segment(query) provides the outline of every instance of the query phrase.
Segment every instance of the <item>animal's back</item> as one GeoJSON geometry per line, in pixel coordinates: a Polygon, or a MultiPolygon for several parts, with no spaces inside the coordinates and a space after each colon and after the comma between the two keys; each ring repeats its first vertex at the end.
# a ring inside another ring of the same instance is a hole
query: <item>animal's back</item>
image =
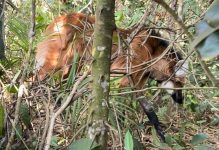
{"type": "Polygon", "coordinates": [[[85,47],[88,44],[88,51],[90,51],[90,47],[88,43],[91,37],[93,30],[92,25],[95,21],[94,17],[78,13],[73,13],[64,15],[55,18],[53,22],[49,24],[45,31],[46,39],[45,39],[37,45],[36,54],[36,60],[35,71],[37,74],[39,80],[43,80],[48,73],[51,73],[60,69],[62,70],[65,75],[69,69],[69,64],[72,63],[74,56],[74,51],[77,51],[81,56],[84,52],[85,47]]]}
{"type": "MultiPolygon", "coordinates": [[[[94,17],[78,13],[72,13],[66,15],[60,16],[54,19],[54,21],[50,24],[48,26],[45,32],[47,38],[38,44],[36,54],[36,64],[35,69],[38,73],[38,79],[40,80],[44,79],[46,75],[53,72],[53,71],[62,70],[63,74],[67,74],[69,68],[73,61],[74,57],[74,53],[76,50],[80,57],[86,57],[83,59],[91,59],[92,36],[93,32],[93,25],[95,21],[94,17]]],[[[116,71],[124,73],[129,74],[132,79],[134,84],[138,89],[143,87],[149,72],[150,72],[152,77],[158,80],[162,80],[166,79],[171,76],[172,73],[174,73],[174,67],[177,62],[176,57],[177,56],[171,55],[171,57],[163,56],[162,55],[168,45],[161,40],[150,36],[148,30],[144,29],[137,33],[137,34],[130,43],[129,47],[125,51],[122,46],[117,45],[121,43],[114,43],[112,47],[112,54],[117,54],[115,58],[112,62],[111,69],[114,73],[116,71]],[[117,52],[119,46],[123,49],[124,53],[118,55],[117,52]],[[147,62],[158,58],[159,59],[147,67],[147,62]],[[128,66],[131,69],[127,69],[128,66]]],[[[123,39],[126,39],[131,33],[134,29],[128,30],[118,29],[115,30],[113,35],[117,36],[118,30],[123,39]]],[[[131,82],[125,77],[121,82],[121,86],[127,86],[131,82]]]]}

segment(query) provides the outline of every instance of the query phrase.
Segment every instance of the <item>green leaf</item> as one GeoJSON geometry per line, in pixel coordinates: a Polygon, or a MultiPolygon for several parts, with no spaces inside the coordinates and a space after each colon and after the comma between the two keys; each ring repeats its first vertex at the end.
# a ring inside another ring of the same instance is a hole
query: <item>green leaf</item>
{"type": "Polygon", "coordinates": [[[109,121],[112,127],[116,128],[117,126],[117,124],[115,114],[111,109],[109,112],[109,121]]]}
{"type": "Polygon", "coordinates": [[[178,144],[177,144],[172,147],[173,149],[174,150],[182,150],[186,149],[178,144]]]}
{"type": "Polygon", "coordinates": [[[145,127],[143,123],[139,123],[138,125],[137,123],[137,128],[141,130],[145,129],[145,127]]]}
{"type": "Polygon", "coordinates": [[[16,137],[21,140],[23,135],[22,128],[21,129],[20,125],[17,125],[15,128],[16,133],[16,137]]]}
{"type": "Polygon", "coordinates": [[[70,145],[68,150],[90,150],[98,147],[100,145],[96,145],[98,144],[94,141],[90,139],[85,138],[83,139],[82,139],[75,141],[70,145]]]}
{"type": "Polygon", "coordinates": [[[134,144],[134,150],[143,150],[144,148],[143,144],[139,142],[139,140],[135,138],[133,138],[134,144]]]}
{"type": "Polygon", "coordinates": [[[124,18],[123,11],[117,11],[115,14],[115,20],[120,22],[123,21],[124,18]]]}
{"type": "Polygon", "coordinates": [[[19,70],[15,75],[12,80],[12,83],[16,83],[17,80],[21,73],[21,70],[19,70]]]}
{"type": "Polygon", "coordinates": [[[133,143],[133,138],[129,130],[128,130],[125,135],[125,150],[133,150],[134,146],[133,148],[134,143],[133,145],[134,141],[133,143]]]}
{"type": "Polygon", "coordinates": [[[20,116],[22,121],[28,129],[29,128],[31,127],[31,118],[29,113],[29,109],[27,105],[28,104],[21,104],[20,109],[20,116]]]}
{"type": "Polygon", "coordinates": [[[194,147],[195,146],[199,144],[208,138],[208,136],[207,135],[203,133],[199,133],[199,134],[194,135],[191,141],[191,143],[194,147]]]}
{"type": "Polygon", "coordinates": [[[216,135],[219,139],[219,130],[217,130],[216,135]]]}
{"type": "Polygon", "coordinates": [[[215,116],[211,119],[211,120],[210,124],[214,126],[217,126],[219,123],[219,117],[215,116]]]}
{"type": "Polygon", "coordinates": [[[202,124],[208,122],[205,120],[201,120],[197,121],[197,124],[202,124]]]}
{"type": "Polygon", "coordinates": [[[218,16],[219,12],[219,8],[218,10],[219,6],[219,0],[214,0],[214,1],[209,8],[206,13],[204,18],[209,25],[213,27],[215,27],[219,26],[219,14],[218,16]]]}
{"type": "Polygon", "coordinates": [[[165,141],[170,147],[174,142],[174,140],[168,133],[165,137],[165,141]]]}
{"type": "Polygon", "coordinates": [[[208,145],[204,144],[204,145],[195,146],[195,150],[214,150],[216,149],[208,145]]]}
{"type": "Polygon", "coordinates": [[[196,27],[196,36],[195,36],[193,41],[190,45],[190,46],[192,49],[196,47],[200,52],[201,56],[204,58],[212,58],[218,55],[219,53],[219,48],[218,50],[219,42],[219,14],[219,0],[215,0],[210,7],[206,13],[204,19],[197,24],[196,27]]]}
{"type": "Polygon", "coordinates": [[[160,145],[160,141],[157,135],[157,133],[154,127],[153,126],[151,130],[152,132],[153,143],[158,146],[160,145]]]}
{"type": "Polygon", "coordinates": [[[219,31],[217,31],[211,34],[197,46],[198,51],[199,50],[202,57],[203,58],[212,58],[218,55],[219,53],[219,48],[218,50],[219,44],[219,31]]]}
{"type": "Polygon", "coordinates": [[[19,46],[23,48],[21,49],[28,50],[28,26],[26,22],[20,18],[13,17],[10,19],[9,20],[7,25],[9,29],[15,36],[13,40],[15,42],[17,41],[14,39],[18,38],[19,39],[19,43],[15,43],[19,46]]]}
{"type": "Polygon", "coordinates": [[[154,127],[153,126],[151,131],[152,131],[153,144],[160,148],[161,150],[161,148],[164,149],[168,149],[169,145],[168,147],[168,144],[160,142],[159,137],[158,139],[157,133],[154,127]]]}
{"type": "MultiPolygon", "coordinates": [[[[68,78],[67,83],[67,88],[69,88],[72,84],[73,86],[73,84],[75,80],[75,76],[76,77],[75,75],[77,70],[77,62],[78,58],[79,58],[77,53],[75,49],[74,50],[74,56],[72,64],[68,78]]],[[[73,44],[72,42],[71,44],[73,44]]]]}
{"type": "Polygon", "coordinates": [[[0,104],[0,137],[3,136],[4,128],[4,115],[5,117],[4,110],[4,106],[3,108],[2,104],[0,104]]]}
{"type": "Polygon", "coordinates": [[[56,147],[58,146],[58,138],[56,136],[52,136],[51,142],[51,146],[56,147]]]}
{"type": "Polygon", "coordinates": [[[17,93],[18,91],[18,89],[16,85],[8,85],[7,87],[6,85],[6,90],[10,93],[17,93]]]}

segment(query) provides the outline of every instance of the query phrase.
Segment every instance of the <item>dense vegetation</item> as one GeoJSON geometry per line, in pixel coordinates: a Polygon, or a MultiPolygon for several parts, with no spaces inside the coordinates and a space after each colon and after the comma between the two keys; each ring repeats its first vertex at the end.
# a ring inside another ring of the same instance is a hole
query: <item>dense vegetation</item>
{"type": "MultiPolygon", "coordinates": [[[[147,119],[139,105],[130,94],[125,95],[119,94],[123,92],[130,92],[130,89],[118,89],[118,79],[112,78],[111,81],[109,120],[108,126],[109,130],[109,134],[108,143],[109,149],[132,149],[133,145],[135,149],[195,149],[199,150],[206,149],[219,149],[219,95],[218,84],[208,76],[209,70],[215,78],[219,78],[219,61],[218,57],[202,62],[208,67],[207,72],[203,70],[203,66],[200,62],[200,56],[193,52],[189,45],[190,40],[190,35],[195,35],[195,25],[204,18],[204,14],[212,2],[208,0],[183,0],[166,1],[169,7],[176,12],[178,17],[182,19],[182,24],[187,27],[189,34],[186,34],[182,27],[166,9],[154,2],[147,0],[122,0],[116,2],[116,10],[115,15],[116,25],[121,28],[130,28],[139,24],[143,21],[146,27],[159,30],[163,37],[174,44],[175,49],[180,51],[189,63],[189,67],[186,84],[183,89],[185,100],[184,104],[180,106],[172,103],[171,97],[161,89],[157,85],[156,81],[150,79],[145,90],[145,96],[153,105],[166,132],[166,143],[162,143],[157,136],[155,129],[149,124],[147,119]],[[146,18],[142,18],[144,14],[148,14],[146,18]]],[[[31,27],[32,1],[28,0],[6,0],[3,9],[4,15],[0,15],[4,20],[4,32],[5,54],[6,59],[1,59],[0,64],[0,97],[1,101],[0,110],[0,149],[5,149],[9,138],[13,129],[15,130],[15,138],[11,144],[14,149],[29,149],[42,148],[42,140],[46,139],[46,130],[49,125],[49,116],[56,112],[68,97],[71,90],[77,80],[76,67],[73,65],[70,78],[64,79],[58,75],[54,74],[44,81],[30,84],[28,80],[31,76],[33,70],[34,58],[34,50],[38,42],[45,38],[43,32],[48,24],[58,15],[73,12],[83,11],[85,13],[94,14],[96,3],[88,0],[74,0],[62,1],[40,0],[36,1],[36,24],[34,37],[30,36],[31,27]],[[19,109],[16,108],[19,98],[21,102],[19,109]],[[11,123],[18,117],[17,123],[15,126],[11,123]],[[18,92],[22,92],[22,97],[19,96],[18,92]]],[[[91,146],[96,147],[95,143],[86,138],[89,116],[88,109],[92,99],[91,95],[92,89],[88,84],[91,80],[90,75],[78,86],[78,94],[69,106],[56,118],[51,145],[51,149],[77,149],[77,147],[87,149],[91,146]]],[[[206,54],[202,51],[202,55],[206,54]]]]}

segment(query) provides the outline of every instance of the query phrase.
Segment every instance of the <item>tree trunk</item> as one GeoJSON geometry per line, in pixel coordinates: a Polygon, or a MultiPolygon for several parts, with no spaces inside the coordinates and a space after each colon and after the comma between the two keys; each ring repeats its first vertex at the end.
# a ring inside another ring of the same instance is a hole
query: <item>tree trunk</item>
{"type": "Polygon", "coordinates": [[[92,75],[93,81],[92,85],[93,91],[93,100],[90,109],[90,113],[88,135],[90,139],[94,139],[96,143],[101,145],[101,150],[106,149],[107,145],[107,134],[106,123],[108,120],[108,102],[109,96],[110,66],[112,39],[113,30],[115,29],[114,10],[115,4],[115,0],[98,0],[96,4],[96,20],[94,28],[94,38],[92,52],[93,59],[92,68],[92,75]]]}
{"type": "Polygon", "coordinates": [[[0,2],[0,59],[6,58],[5,57],[5,52],[4,37],[4,9],[5,1],[3,0],[1,1],[0,2]]]}

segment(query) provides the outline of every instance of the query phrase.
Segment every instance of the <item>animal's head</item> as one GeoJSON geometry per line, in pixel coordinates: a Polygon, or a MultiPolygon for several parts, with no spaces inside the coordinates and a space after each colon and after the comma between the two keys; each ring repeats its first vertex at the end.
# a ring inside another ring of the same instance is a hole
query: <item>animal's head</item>
{"type": "Polygon", "coordinates": [[[179,60],[175,65],[171,71],[172,75],[168,77],[170,78],[169,79],[162,81],[160,86],[163,88],[166,88],[166,90],[171,96],[176,103],[182,104],[183,102],[184,97],[181,89],[176,89],[178,88],[182,88],[184,86],[185,80],[186,75],[188,71],[188,63],[183,60],[179,60]]]}
{"type": "Polygon", "coordinates": [[[183,97],[182,90],[176,89],[174,90],[170,90],[170,88],[174,89],[175,88],[180,88],[184,86],[185,77],[188,69],[188,63],[184,62],[180,53],[173,49],[169,43],[165,40],[163,40],[163,39],[159,33],[153,30],[149,33],[148,30],[143,30],[137,34],[138,36],[134,38],[131,44],[132,48],[135,52],[135,54],[140,55],[137,58],[141,60],[145,60],[146,61],[150,60],[151,64],[149,66],[149,70],[147,67],[147,72],[151,78],[159,82],[159,83],[163,83],[160,85],[165,88],[168,88],[168,93],[171,94],[173,99],[178,103],[182,103],[183,101],[183,97]],[[144,46],[139,46],[139,45],[143,45],[144,46]]]}
{"type": "Polygon", "coordinates": [[[186,76],[188,69],[188,63],[183,60],[181,54],[173,49],[168,50],[168,43],[162,40],[157,40],[157,44],[155,48],[155,56],[154,61],[151,66],[150,69],[150,77],[156,80],[161,83],[161,87],[166,88],[167,88],[167,92],[171,95],[174,101],[181,104],[183,103],[183,97],[182,90],[178,89],[172,90],[169,89],[180,88],[184,87],[185,77],[186,76]]]}

